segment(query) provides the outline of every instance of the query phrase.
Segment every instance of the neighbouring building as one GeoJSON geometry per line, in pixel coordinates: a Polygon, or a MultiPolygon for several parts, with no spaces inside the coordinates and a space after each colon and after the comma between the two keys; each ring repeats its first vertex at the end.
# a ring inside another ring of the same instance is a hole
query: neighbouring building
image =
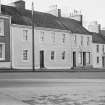
{"type": "Polygon", "coordinates": [[[92,24],[90,24],[88,28],[89,28],[89,29],[92,33],[93,34],[92,37],[92,43],[93,41],[92,46],[92,48],[93,52],[92,50],[93,63],[92,63],[94,68],[105,68],[105,38],[102,34],[101,32],[101,28],[100,24],[99,24],[96,22],[92,22],[92,24]]]}

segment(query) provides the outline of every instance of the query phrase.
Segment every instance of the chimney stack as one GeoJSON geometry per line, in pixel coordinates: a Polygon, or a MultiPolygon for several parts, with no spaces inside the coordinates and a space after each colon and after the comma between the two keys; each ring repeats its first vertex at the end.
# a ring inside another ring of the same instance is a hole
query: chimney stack
{"type": "Polygon", "coordinates": [[[25,9],[25,1],[21,0],[20,0],[7,4],[10,6],[17,7],[15,8],[25,9]]]}
{"type": "Polygon", "coordinates": [[[100,33],[101,27],[101,25],[96,22],[98,21],[95,21],[91,22],[88,26],[88,30],[91,32],[100,33]]]}
{"type": "Polygon", "coordinates": [[[55,16],[60,17],[61,17],[61,9],[59,9],[58,10],[57,5],[51,5],[50,7],[50,11],[46,12],[49,13],[55,16]]]}
{"type": "Polygon", "coordinates": [[[61,17],[61,9],[58,9],[58,17],[61,17]]]}
{"type": "Polygon", "coordinates": [[[83,22],[83,17],[81,13],[81,11],[74,10],[74,12],[72,13],[70,13],[70,17],[69,18],[73,19],[80,22],[81,26],[83,22]]]}

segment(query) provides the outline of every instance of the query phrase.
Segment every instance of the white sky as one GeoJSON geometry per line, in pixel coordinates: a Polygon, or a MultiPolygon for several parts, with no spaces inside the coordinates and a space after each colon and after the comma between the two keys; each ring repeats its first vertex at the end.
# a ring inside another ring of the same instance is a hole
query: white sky
{"type": "MultiPolygon", "coordinates": [[[[61,7],[61,9],[64,15],[65,14],[69,16],[69,13],[73,11],[74,9],[79,10],[81,10],[82,14],[83,14],[85,23],[89,23],[88,22],[97,20],[98,22],[99,23],[100,23],[102,27],[105,27],[105,0],[23,0],[26,1],[26,8],[32,9],[31,8],[31,2],[34,1],[34,4],[35,10],[45,12],[43,11],[48,11],[50,5],[52,5],[57,4],[60,9],[61,7]]],[[[1,0],[2,4],[6,4],[12,2],[17,0],[1,0]]]]}

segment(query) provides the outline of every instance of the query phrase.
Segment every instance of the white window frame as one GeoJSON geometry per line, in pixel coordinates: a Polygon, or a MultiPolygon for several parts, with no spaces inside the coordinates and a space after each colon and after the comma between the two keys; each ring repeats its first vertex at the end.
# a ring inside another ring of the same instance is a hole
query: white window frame
{"type": "Polygon", "coordinates": [[[53,32],[52,31],[51,36],[52,43],[55,43],[55,32],[53,32]]]}
{"type": "Polygon", "coordinates": [[[83,44],[83,39],[84,39],[82,35],[81,37],[81,47],[83,44]]]}
{"type": "Polygon", "coordinates": [[[4,20],[0,19],[0,23],[2,23],[0,25],[1,29],[0,36],[4,36],[4,20]]]}
{"type": "Polygon", "coordinates": [[[24,41],[28,40],[28,30],[24,29],[23,32],[23,39],[24,41]]]}
{"type": "Polygon", "coordinates": [[[89,64],[91,63],[91,59],[90,61],[91,57],[91,52],[87,52],[86,55],[86,63],[89,64]]]}
{"type": "Polygon", "coordinates": [[[74,42],[76,45],[77,41],[77,36],[75,34],[74,38],[74,42]]]}
{"type": "Polygon", "coordinates": [[[22,52],[22,60],[26,62],[29,60],[29,56],[28,58],[29,53],[28,55],[29,50],[27,49],[23,49],[22,52]],[[24,51],[27,51],[27,59],[24,59],[25,55],[24,57],[24,51]]]}
{"type": "Polygon", "coordinates": [[[65,60],[65,56],[66,52],[64,50],[62,53],[62,60],[65,60]]]}
{"type": "Polygon", "coordinates": [[[78,59],[79,64],[82,64],[83,58],[83,52],[79,52],[78,59]]]}
{"type": "Polygon", "coordinates": [[[104,52],[105,48],[104,50],[104,45],[102,45],[102,50],[103,54],[104,52]]]}
{"type": "Polygon", "coordinates": [[[44,42],[45,38],[44,39],[45,35],[44,37],[45,33],[44,31],[40,31],[40,42],[44,42]]]}
{"type": "Polygon", "coordinates": [[[51,51],[51,60],[54,60],[55,56],[55,52],[53,51],[51,51]]]}
{"type": "Polygon", "coordinates": [[[65,43],[66,39],[66,34],[64,34],[66,33],[62,34],[62,42],[65,43]]]}
{"type": "Polygon", "coordinates": [[[96,52],[99,53],[99,44],[97,44],[96,47],[96,52]]]}
{"type": "Polygon", "coordinates": [[[90,43],[90,37],[87,37],[87,47],[90,43]]]}
{"type": "Polygon", "coordinates": [[[1,46],[2,44],[2,58],[0,58],[0,60],[5,60],[5,43],[0,43],[1,46]]]}

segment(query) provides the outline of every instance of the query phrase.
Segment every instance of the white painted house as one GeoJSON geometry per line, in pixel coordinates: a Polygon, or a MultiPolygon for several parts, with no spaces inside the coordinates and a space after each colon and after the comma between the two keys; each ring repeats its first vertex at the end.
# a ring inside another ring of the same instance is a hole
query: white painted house
{"type": "MultiPolygon", "coordinates": [[[[73,17],[70,17],[66,18],[61,16],[61,10],[56,8],[53,8],[54,11],[50,11],[50,13],[44,13],[35,11],[34,14],[34,22],[33,20],[35,27],[34,32],[35,38],[34,36],[35,48],[34,54],[35,56],[35,64],[34,64],[36,69],[45,68],[50,70],[51,69],[70,69],[73,67],[92,67],[92,36],[90,32],[85,29],[82,25],[82,16],[80,15],[73,15],[73,17]]],[[[32,70],[33,65],[32,64],[33,55],[32,54],[33,49],[32,48],[32,17],[31,10],[26,10],[25,7],[25,2],[21,0],[20,0],[9,6],[2,5],[1,9],[3,14],[5,14],[11,16],[11,23],[10,28],[11,38],[10,43],[11,41],[11,66],[13,69],[24,70],[32,70]]]]}
{"type": "Polygon", "coordinates": [[[76,66],[77,67],[92,67],[92,36],[91,35],[79,34],[74,34],[73,36],[74,40],[72,40],[72,44],[73,44],[71,48],[72,48],[72,60],[73,58],[72,62],[74,67],[76,66]]]}
{"type": "MultiPolygon", "coordinates": [[[[36,27],[35,30],[35,68],[37,69],[41,68],[56,69],[68,69],[72,66],[69,57],[70,59],[70,48],[71,50],[70,41],[70,36],[69,31],[65,30],[54,29],[48,28],[36,27]]],[[[12,64],[13,68],[18,69],[32,69],[32,30],[30,26],[15,25],[11,25],[12,41],[12,64]]]]}

